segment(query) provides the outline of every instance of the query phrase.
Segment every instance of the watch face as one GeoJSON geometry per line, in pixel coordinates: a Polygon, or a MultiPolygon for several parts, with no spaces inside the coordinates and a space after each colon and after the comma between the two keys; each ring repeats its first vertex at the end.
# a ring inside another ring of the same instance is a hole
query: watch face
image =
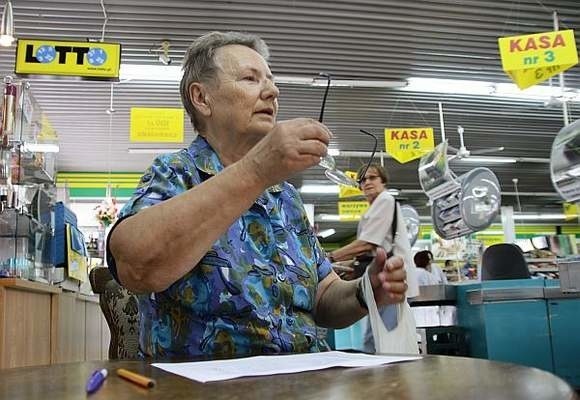
{"type": "Polygon", "coordinates": [[[404,219],[406,226],[407,233],[409,241],[412,247],[418,238],[420,222],[418,213],[412,206],[408,205],[402,205],[400,209],[404,219]]]}
{"type": "Polygon", "coordinates": [[[498,179],[492,171],[486,168],[476,168],[465,175],[462,180],[461,199],[461,214],[466,225],[474,231],[479,231],[489,226],[498,214],[501,204],[501,190],[498,179]]]}
{"type": "Polygon", "coordinates": [[[552,146],[550,165],[552,183],[563,199],[570,202],[574,202],[580,200],[580,119],[566,126],[560,130],[555,139],[552,146]]]}

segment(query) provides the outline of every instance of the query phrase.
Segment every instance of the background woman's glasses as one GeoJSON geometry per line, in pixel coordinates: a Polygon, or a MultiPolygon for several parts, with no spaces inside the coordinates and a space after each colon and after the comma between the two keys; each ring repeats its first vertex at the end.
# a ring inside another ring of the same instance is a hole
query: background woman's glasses
{"type": "MultiPolygon", "coordinates": [[[[367,171],[373,160],[377,147],[378,141],[375,135],[361,129],[360,132],[370,136],[374,139],[374,147],[369,161],[362,171],[358,180],[353,179],[340,170],[336,168],[336,162],[333,156],[327,153],[324,157],[322,157],[318,165],[325,168],[325,174],[328,179],[337,184],[359,188],[367,171]]],[[[322,103],[318,121],[322,123],[323,121],[324,112],[329,90],[331,83],[331,79],[330,75],[323,73],[319,74],[327,79],[327,83],[322,103]]]]}

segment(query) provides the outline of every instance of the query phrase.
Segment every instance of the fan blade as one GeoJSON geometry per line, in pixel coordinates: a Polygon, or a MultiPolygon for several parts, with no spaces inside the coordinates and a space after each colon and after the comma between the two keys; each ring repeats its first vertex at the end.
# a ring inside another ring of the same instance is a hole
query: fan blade
{"type": "Polygon", "coordinates": [[[470,152],[471,155],[477,155],[493,153],[500,152],[504,150],[505,149],[502,145],[501,147],[490,148],[484,149],[475,150],[470,152]]]}
{"type": "Polygon", "coordinates": [[[455,153],[458,153],[459,151],[458,149],[452,146],[448,145],[447,148],[455,153]]]}

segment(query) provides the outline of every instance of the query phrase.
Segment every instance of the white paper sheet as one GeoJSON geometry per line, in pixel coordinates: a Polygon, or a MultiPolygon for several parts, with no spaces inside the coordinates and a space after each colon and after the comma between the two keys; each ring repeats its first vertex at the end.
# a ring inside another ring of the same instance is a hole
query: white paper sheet
{"type": "Polygon", "coordinates": [[[404,361],[416,360],[422,358],[415,356],[388,356],[361,354],[333,351],[328,352],[288,355],[260,356],[238,359],[178,363],[152,363],[153,366],[189,379],[204,382],[226,380],[246,376],[259,376],[301,372],[324,369],[334,367],[357,367],[374,366],[404,361]]]}

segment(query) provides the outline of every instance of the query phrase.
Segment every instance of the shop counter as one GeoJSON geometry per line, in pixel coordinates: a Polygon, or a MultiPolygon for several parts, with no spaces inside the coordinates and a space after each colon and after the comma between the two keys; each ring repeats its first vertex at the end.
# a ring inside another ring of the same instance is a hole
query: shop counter
{"type": "Polygon", "coordinates": [[[486,281],[458,287],[457,298],[458,325],[466,329],[469,339],[470,354],[475,357],[515,363],[540,368],[557,374],[575,386],[580,387],[580,338],[577,334],[580,327],[578,320],[580,313],[580,294],[561,293],[558,280],[517,279],[510,280],[486,281]]]}
{"type": "MultiPolygon", "coordinates": [[[[408,300],[414,314],[418,328],[445,326],[455,325],[456,319],[455,306],[457,289],[457,285],[431,285],[420,287],[420,296],[408,300]]],[[[356,350],[363,351],[364,337],[365,330],[368,323],[366,318],[364,318],[347,328],[328,331],[328,340],[333,348],[340,350],[356,350]]]]}

